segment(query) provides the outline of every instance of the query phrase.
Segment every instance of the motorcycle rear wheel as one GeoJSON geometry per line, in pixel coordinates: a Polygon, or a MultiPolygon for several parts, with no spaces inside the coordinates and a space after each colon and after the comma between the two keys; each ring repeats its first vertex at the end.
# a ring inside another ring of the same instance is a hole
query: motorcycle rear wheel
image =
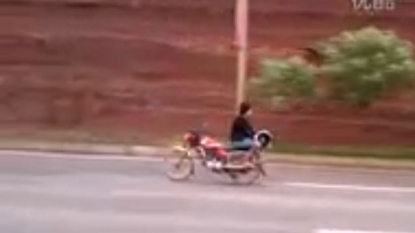
{"type": "Polygon", "coordinates": [[[263,176],[263,175],[259,167],[258,166],[254,166],[253,168],[248,171],[244,172],[235,172],[229,173],[229,175],[232,181],[237,184],[244,185],[252,185],[259,181],[263,176]]]}
{"type": "Polygon", "coordinates": [[[263,168],[262,169],[262,164],[254,164],[252,168],[243,169],[239,170],[229,171],[227,173],[229,177],[232,181],[233,183],[241,185],[252,185],[260,181],[260,179],[264,177],[263,168]]]}

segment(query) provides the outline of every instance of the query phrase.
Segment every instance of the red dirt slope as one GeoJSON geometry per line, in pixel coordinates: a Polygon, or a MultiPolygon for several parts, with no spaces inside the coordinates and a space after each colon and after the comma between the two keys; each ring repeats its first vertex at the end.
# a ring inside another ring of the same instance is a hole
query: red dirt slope
{"type": "MultiPolygon", "coordinates": [[[[223,135],[229,122],[233,105],[235,68],[235,60],[232,46],[233,0],[16,0],[0,1],[0,121],[4,124],[39,124],[60,127],[67,125],[79,127],[103,127],[116,130],[137,130],[150,138],[169,137],[187,129],[204,125],[217,134],[223,135]]],[[[371,25],[392,29],[409,40],[415,41],[415,5],[408,1],[400,3],[396,12],[382,13],[371,17],[351,11],[351,4],[345,0],[256,0],[252,2],[250,37],[253,75],[256,59],[266,54],[282,53],[304,47],[342,30],[371,25]]],[[[378,104],[372,109],[363,111],[351,110],[327,106],[283,110],[273,113],[266,110],[259,111],[254,120],[260,125],[279,131],[286,141],[331,144],[415,145],[415,96],[411,93],[406,93],[378,104]]]]}

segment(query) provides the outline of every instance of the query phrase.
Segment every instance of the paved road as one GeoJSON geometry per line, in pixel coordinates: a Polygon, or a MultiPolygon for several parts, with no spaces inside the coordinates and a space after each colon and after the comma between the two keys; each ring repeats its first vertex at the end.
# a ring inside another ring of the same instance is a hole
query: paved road
{"type": "Polygon", "coordinates": [[[132,232],[155,233],[167,232],[172,233],[245,233],[339,233],[358,232],[415,233],[415,172],[380,171],[357,169],[339,169],[316,167],[280,165],[268,167],[271,174],[261,185],[246,187],[231,185],[226,180],[202,171],[196,179],[187,183],[173,183],[163,177],[164,164],[156,159],[49,154],[3,151],[0,155],[0,232],[9,233],[68,233],[128,233],[132,232]]]}

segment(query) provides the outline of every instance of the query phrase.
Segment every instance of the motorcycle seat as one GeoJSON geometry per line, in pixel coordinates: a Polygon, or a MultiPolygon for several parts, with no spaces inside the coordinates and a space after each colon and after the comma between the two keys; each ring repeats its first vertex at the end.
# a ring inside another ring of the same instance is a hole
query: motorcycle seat
{"type": "Polygon", "coordinates": [[[227,147],[226,146],[225,150],[230,153],[235,152],[246,152],[250,150],[252,148],[237,148],[231,145],[227,147]]]}

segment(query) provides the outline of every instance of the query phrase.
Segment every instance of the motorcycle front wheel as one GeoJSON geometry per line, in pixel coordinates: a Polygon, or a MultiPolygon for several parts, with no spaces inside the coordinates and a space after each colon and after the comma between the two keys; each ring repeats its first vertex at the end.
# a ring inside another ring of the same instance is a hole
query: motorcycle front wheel
{"type": "Polygon", "coordinates": [[[167,165],[167,170],[166,174],[169,179],[175,181],[182,181],[187,180],[193,175],[194,171],[194,160],[186,154],[184,154],[179,156],[179,158],[170,158],[166,159],[167,165]]]}

